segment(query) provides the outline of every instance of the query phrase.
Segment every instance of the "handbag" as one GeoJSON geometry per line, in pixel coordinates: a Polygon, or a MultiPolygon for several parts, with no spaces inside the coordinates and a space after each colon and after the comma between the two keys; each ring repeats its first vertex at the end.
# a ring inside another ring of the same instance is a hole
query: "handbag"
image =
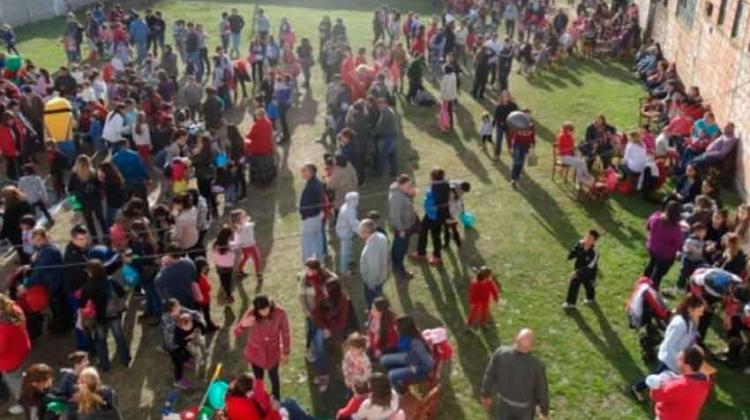
{"type": "Polygon", "coordinates": [[[527,164],[529,167],[533,167],[537,165],[538,163],[538,159],[536,154],[533,150],[528,153],[527,160],[527,164]]]}
{"type": "Polygon", "coordinates": [[[116,318],[120,316],[127,308],[125,296],[120,296],[116,293],[115,289],[111,280],[109,280],[107,294],[108,292],[108,299],[105,311],[105,316],[108,318],[116,318]]]}

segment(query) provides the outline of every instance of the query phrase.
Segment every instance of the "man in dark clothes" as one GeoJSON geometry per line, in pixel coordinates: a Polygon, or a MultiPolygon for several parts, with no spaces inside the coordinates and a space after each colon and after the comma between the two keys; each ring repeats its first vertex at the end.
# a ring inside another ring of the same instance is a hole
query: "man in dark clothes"
{"type": "Polygon", "coordinates": [[[201,106],[201,112],[203,115],[205,122],[206,129],[218,129],[222,126],[222,121],[224,105],[221,99],[217,96],[216,91],[213,87],[207,87],[205,91],[206,92],[206,96],[201,106]]]}
{"type": "Polygon", "coordinates": [[[64,67],[60,67],[58,74],[54,79],[53,89],[59,93],[61,97],[71,97],[75,95],[77,87],[77,83],[76,81],[69,72],[67,67],[62,66],[64,67]]]}
{"type": "MultiPolygon", "coordinates": [[[[84,269],[86,264],[90,259],[88,255],[90,245],[90,241],[88,229],[82,225],[75,225],[70,232],[70,242],[66,245],[63,256],[63,262],[66,266],[63,272],[63,281],[62,286],[66,296],[68,305],[73,313],[76,313],[79,308],[79,300],[76,296],[76,292],[80,289],[88,277],[84,269]]],[[[83,331],[76,329],[75,337],[78,349],[90,349],[91,342],[83,331]]]]}
{"type": "Polygon", "coordinates": [[[442,264],[441,254],[442,244],[440,234],[442,230],[443,226],[450,215],[448,204],[450,195],[450,184],[445,178],[445,173],[443,169],[439,168],[434,168],[430,174],[431,185],[425,194],[424,207],[425,215],[422,220],[418,241],[417,252],[410,255],[411,258],[418,261],[422,261],[426,259],[427,238],[428,232],[432,238],[433,246],[433,251],[432,255],[429,259],[429,264],[438,265],[442,264]]]}
{"type": "Polygon", "coordinates": [[[481,404],[487,411],[491,408],[493,397],[497,396],[500,411],[498,419],[503,420],[533,420],[539,409],[539,416],[542,420],[546,419],[549,413],[549,403],[548,388],[545,365],[531,354],[534,346],[534,332],[529,329],[522,329],[516,337],[514,347],[501,347],[496,350],[486,368],[482,381],[480,391],[481,404]]]}
{"type": "Polygon", "coordinates": [[[498,54],[497,71],[497,81],[501,91],[508,89],[508,79],[511,71],[513,58],[513,50],[510,39],[506,38],[504,45],[498,54]]]}
{"type": "Polygon", "coordinates": [[[301,219],[301,237],[302,259],[303,262],[310,258],[316,258],[322,262],[325,258],[325,239],[323,227],[322,211],[322,207],[324,203],[324,185],[317,177],[317,167],[313,164],[306,164],[301,169],[301,176],[306,181],[300,197],[299,206],[299,212],[301,219]]]}
{"type": "Polygon", "coordinates": [[[479,52],[476,57],[474,80],[472,91],[472,96],[476,99],[483,99],[486,86],[491,66],[489,62],[491,57],[491,50],[485,47],[481,47],[479,52]]]}
{"type": "Polygon", "coordinates": [[[178,300],[182,306],[193,309],[197,307],[194,294],[194,290],[197,286],[197,273],[195,265],[192,260],[186,257],[179,258],[180,250],[174,247],[171,247],[161,261],[161,269],[154,280],[156,289],[163,302],[173,297],[178,300]]]}

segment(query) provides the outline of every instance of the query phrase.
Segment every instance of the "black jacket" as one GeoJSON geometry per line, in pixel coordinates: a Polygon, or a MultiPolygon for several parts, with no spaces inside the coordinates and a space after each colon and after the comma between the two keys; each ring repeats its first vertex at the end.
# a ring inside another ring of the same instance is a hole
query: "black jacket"
{"type": "Polygon", "coordinates": [[[598,266],[599,254],[595,246],[594,246],[587,250],[583,247],[583,242],[579,241],[573,246],[568,255],[568,260],[575,259],[574,267],[577,275],[582,279],[590,280],[595,278],[598,266]]]}
{"type": "Polygon", "coordinates": [[[88,250],[80,248],[72,243],[68,243],[65,248],[63,258],[63,263],[67,265],[64,269],[63,276],[63,288],[67,295],[79,289],[83,284],[87,278],[87,274],[84,270],[84,264],[89,261],[88,250]]]}

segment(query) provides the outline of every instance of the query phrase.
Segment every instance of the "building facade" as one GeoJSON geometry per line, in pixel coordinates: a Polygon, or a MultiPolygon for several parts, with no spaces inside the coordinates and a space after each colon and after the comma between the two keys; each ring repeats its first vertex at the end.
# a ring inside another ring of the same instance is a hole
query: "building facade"
{"type": "Polygon", "coordinates": [[[647,36],[660,43],[667,59],[676,62],[678,74],[686,86],[698,86],[707,103],[711,105],[721,125],[728,121],[734,122],[742,139],[737,156],[737,187],[743,194],[750,191],[750,0],[635,0],[641,12],[641,24],[645,29],[647,36]]]}

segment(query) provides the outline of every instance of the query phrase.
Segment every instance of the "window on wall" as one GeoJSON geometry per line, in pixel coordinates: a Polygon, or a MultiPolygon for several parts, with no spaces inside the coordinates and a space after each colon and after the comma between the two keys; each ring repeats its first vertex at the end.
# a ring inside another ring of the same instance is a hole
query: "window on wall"
{"type": "Polygon", "coordinates": [[[697,0],[678,0],[677,5],[676,12],[676,16],[686,24],[691,27],[693,22],[697,0]]]}
{"type": "Polygon", "coordinates": [[[744,0],[737,0],[737,6],[731,30],[731,38],[735,38],[740,35],[744,27],[744,19],[745,21],[744,10],[745,6],[744,4],[744,0]]]}
{"type": "Polygon", "coordinates": [[[723,25],[725,21],[726,17],[726,11],[728,3],[728,0],[721,0],[719,10],[718,21],[718,25],[723,25]]]}

